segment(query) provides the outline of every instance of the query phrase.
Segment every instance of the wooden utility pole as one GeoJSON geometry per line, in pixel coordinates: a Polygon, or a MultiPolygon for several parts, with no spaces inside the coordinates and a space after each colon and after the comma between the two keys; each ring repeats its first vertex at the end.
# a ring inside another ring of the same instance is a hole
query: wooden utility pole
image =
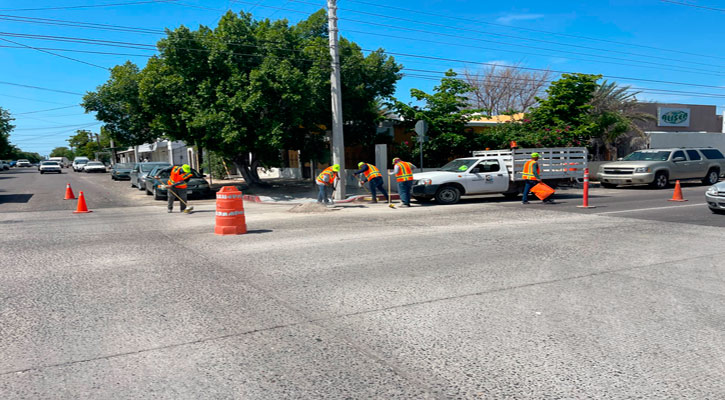
{"type": "Polygon", "coordinates": [[[343,129],[343,123],[342,100],[338,40],[337,11],[336,0],[327,0],[328,10],[328,19],[329,41],[331,60],[331,88],[332,110],[332,164],[340,164],[339,180],[337,189],[335,192],[335,200],[341,200],[345,199],[345,186],[346,182],[345,169],[345,151],[343,129]]]}

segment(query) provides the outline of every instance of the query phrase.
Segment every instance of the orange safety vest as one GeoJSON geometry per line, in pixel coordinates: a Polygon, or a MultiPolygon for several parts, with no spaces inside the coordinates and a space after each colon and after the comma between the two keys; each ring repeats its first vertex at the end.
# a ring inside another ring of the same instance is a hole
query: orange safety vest
{"type": "MultiPolygon", "coordinates": [[[[185,181],[188,177],[189,178],[193,176],[192,172],[186,173],[183,172],[182,167],[178,166],[174,166],[171,171],[169,180],[167,182],[168,185],[171,186],[179,182],[185,181]]],[[[175,188],[183,189],[187,188],[187,184],[184,183],[177,186],[175,188]]]]}
{"type": "Polygon", "coordinates": [[[408,162],[400,161],[396,164],[399,166],[399,170],[397,174],[396,173],[397,182],[401,182],[406,181],[413,180],[412,164],[408,162]]]}
{"type": "Polygon", "coordinates": [[[538,164],[537,161],[531,160],[530,160],[525,163],[523,170],[522,177],[525,180],[537,180],[536,176],[533,171],[533,167],[535,163],[536,166],[536,174],[540,173],[540,169],[538,164]]]}
{"type": "Polygon", "coordinates": [[[378,177],[382,177],[382,175],[379,170],[378,168],[371,164],[366,163],[367,167],[369,168],[365,171],[363,173],[367,181],[369,181],[373,179],[378,177]]]}
{"type": "Polygon", "coordinates": [[[332,167],[328,167],[319,174],[317,178],[317,182],[321,184],[326,184],[333,185],[335,181],[336,173],[336,172],[332,170],[332,167]],[[324,178],[325,174],[329,176],[329,182],[324,182],[324,178]]]}

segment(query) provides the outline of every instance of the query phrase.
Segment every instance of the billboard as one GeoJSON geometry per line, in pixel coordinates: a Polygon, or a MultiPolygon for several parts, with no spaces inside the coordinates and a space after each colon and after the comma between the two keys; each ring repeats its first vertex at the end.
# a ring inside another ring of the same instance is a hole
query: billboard
{"type": "Polygon", "coordinates": [[[690,127],[690,120],[691,110],[688,108],[680,108],[658,107],[658,126],[669,127],[690,127]]]}

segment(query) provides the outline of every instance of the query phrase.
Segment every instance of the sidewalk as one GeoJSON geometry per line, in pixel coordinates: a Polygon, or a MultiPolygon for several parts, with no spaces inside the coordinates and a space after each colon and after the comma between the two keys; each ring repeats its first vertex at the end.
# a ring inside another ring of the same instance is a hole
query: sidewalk
{"type": "MultiPolygon", "coordinates": [[[[209,185],[214,193],[226,186],[234,186],[243,193],[245,201],[251,201],[259,203],[283,203],[296,204],[316,201],[318,193],[317,185],[310,181],[301,181],[296,179],[275,178],[262,180],[270,186],[256,186],[250,188],[243,179],[225,180],[213,179],[213,183],[209,185]]],[[[335,203],[343,203],[359,201],[371,201],[371,195],[367,190],[356,185],[346,185],[346,199],[337,201],[335,203]]],[[[392,200],[400,199],[397,193],[392,193],[392,200]]],[[[382,195],[378,195],[379,200],[384,199],[382,195]]]]}

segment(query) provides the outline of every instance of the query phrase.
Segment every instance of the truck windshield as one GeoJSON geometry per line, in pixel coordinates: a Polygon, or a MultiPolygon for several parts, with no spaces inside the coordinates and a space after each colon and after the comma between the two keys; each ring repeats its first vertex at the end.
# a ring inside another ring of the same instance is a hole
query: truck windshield
{"type": "Polygon", "coordinates": [[[623,158],[624,161],[665,161],[668,159],[671,152],[669,151],[637,151],[630,154],[623,158]]]}
{"type": "Polygon", "coordinates": [[[456,159],[443,166],[440,170],[450,172],[464,172],[468,170],[474,164],[479,160],[477,159],[456,159]]]}

